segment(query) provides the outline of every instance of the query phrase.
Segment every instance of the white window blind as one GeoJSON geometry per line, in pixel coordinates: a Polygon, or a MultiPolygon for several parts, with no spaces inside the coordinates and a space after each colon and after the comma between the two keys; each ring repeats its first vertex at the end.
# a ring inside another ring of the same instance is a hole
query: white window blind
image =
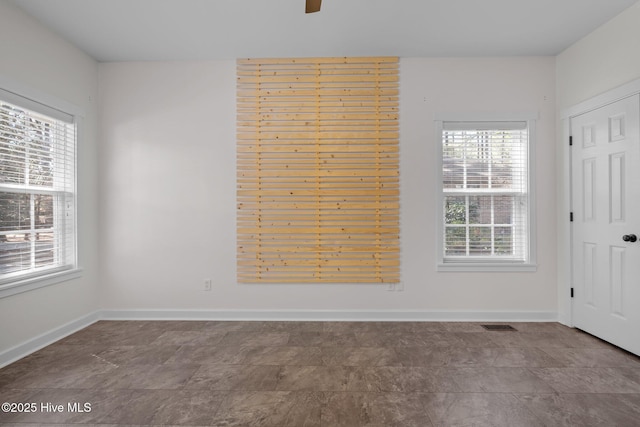
{"type": "Polygon", "coordinates": [[[529,261],[530,250],[529,223],[529,132],[527,121],[508,122],[442,122],[442,232],[442,258],[443,262],[508,262],[525,263],[529,261]]]}
{"type": "Polygon", "coordinates": [[[19,280],[76,267],[75,184],[75,161],[76,127],[72,116],[0,89],[0,286],[19,280]]]}

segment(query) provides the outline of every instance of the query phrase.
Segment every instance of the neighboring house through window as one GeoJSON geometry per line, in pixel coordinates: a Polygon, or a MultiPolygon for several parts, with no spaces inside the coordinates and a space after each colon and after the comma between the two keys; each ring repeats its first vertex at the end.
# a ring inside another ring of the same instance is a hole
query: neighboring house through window
{"type": "Polygon", "coordinates": [[[533,120],[492,121],[474,121],[438,120],[440,156],[439,251],[439,270],[469,271],[496,270],[533,270],[535,261],[533,218],[532,168],[533,120]]]}
{"type": "Polygon", "coordinates": [[[75,165],[76,126],[74,116],[46,106],[4,90],[0,90],[0,292],[27,282],[76,269],[76,222],[75,165]]]}

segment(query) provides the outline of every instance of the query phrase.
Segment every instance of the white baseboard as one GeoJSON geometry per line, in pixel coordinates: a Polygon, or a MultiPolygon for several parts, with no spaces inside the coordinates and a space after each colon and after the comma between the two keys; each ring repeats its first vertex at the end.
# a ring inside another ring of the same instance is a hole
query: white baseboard
{"type": "Polygon", "coordinates": [[[103,310],[101,318],[105,320],[221,320],[254,321],[509,321],[556,322],[559,315],[555,312],[525,312],[491,311],[482,312],[470,311],[429,311],[375,310],[213,310],[146,310],[103,310]]]}
{"type": "Polygon", "coordinates": [[[455,321],[516,322],[558,322],[558,312],[496,311],[406,311],[378,310],[218,310],[157,310],[141,309],[139,310],[102,310],[91,313],[6,350],[0,352],[0,368],[20,359],[67,336],[100,320],[210,320],[243,321],[455,321]]]}
{"type": "Polygon", "coordinates": [[[0,368],[1,368],[22,358],[61,339],[100,320],[100,312],[96,311],[61,326],[53,329],[18,345],[0,352],[0,368]]]}

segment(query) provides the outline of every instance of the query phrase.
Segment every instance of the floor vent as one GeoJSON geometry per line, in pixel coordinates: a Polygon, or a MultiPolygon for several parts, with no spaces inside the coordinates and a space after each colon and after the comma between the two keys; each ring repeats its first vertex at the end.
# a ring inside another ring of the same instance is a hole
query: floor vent
{"type": "Polygon", "coordinates": [[[517,331],[516,329],[509,325],[499,324],[493,324],[489,325],[481,325],[484,329],[492,331],[517,331]]]}

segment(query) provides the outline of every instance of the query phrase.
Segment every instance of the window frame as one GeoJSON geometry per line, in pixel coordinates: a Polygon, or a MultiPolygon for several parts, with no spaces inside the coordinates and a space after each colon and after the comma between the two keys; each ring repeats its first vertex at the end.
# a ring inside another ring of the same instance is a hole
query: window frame
{"type": "Polygon", "coordinates": [[[530,113],[502,114],[482,114],[467,113],[463,114],[438,114],[435,118],[436,163],[435,167],[436,175],[437,194],[436,213],[436,228],[437,232],[436,245],[437,263],[436,270],[442,272],[531,272],[537,270],[536,257],[536,231],[535,170],[536,120],[538,114],[530,113]],[[469,257],[462,259],[447,259],[444,255],[444,244],[445,228],[443,212],[443,206],[446,194],[443,187],[443,148],[442,139],[443,125],[446,122],[526,122],[528,131],[527,179],[528,199],[526,215],[527,251],[527,255],[524,261],[494,257],[469,257]]]}
{"type": "MultiPolygon", "coordinates": [[[[82,270],[80,266],[78,240],[78,208],[77,204],[78,196],[78,152],[79,142],[82,137],[82,125],[84,114],[81,109],[67,102],[30,88],[5,78],[0,78],[0,98],[7,103],[59,120],[65,120],[72,123],[75,129],[73,177],[73,202],[70,208],[74,211],[72,224],[73,230],[72,242],[73,250],[73,262],[64,265],[12,275],[0,279],[0,298],[6,297],[77,278],[82,276],[82,270]]],[[[55,195],[59,190],[50,190],[43,193],[55,195]]]]}

